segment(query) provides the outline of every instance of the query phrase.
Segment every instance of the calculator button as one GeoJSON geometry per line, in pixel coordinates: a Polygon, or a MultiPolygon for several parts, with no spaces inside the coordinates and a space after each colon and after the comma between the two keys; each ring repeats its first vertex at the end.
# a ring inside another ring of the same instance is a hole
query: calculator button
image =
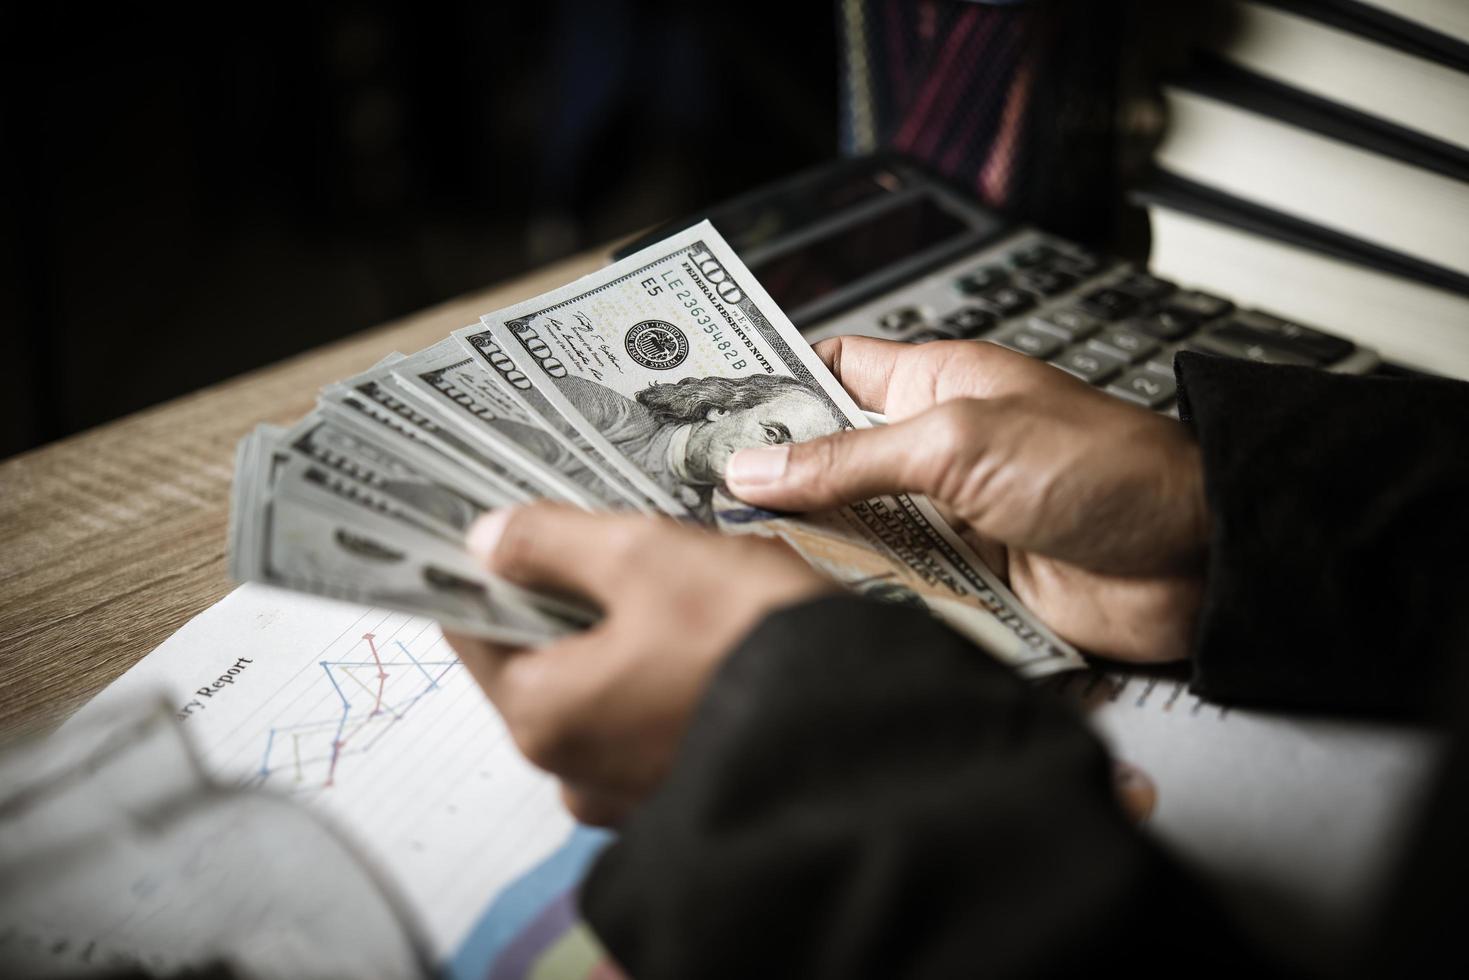
{"type": "Polygon", "coordinates": [[[1233,303],[1226,299],[1196,290],[1185,290],[1172,293],[1163,306],[1163,311],[1182,316],[1191,316],[1196,321],[1211,320],[1230,313],[1234,308],[1233,303]]]}
{"type": "Polygon", "coordinates": [[[1110,393],[1152,408],[1158,408],[1171,401],[1176,393],[1176,384],[1173,378],[1161,375],[1144,368],[1135,368],[1109,384],[1105,390],[1110,393]]]}
{"type": "Polygon", "coordinates": [[[1261,363],[1309,366],[1316,366],[1321,362],[1316,358],[1279,342],[1274,335],[1236,322],[1226,322],[1223,326],[1203,332],[1191,340],[1188,346],[1203,352],[1244,359],[1261,363]]]}
{"type": "Polygon", "coordinates": [[[998,343],[1024,354],[1039,358],[1048,358],[1064,347],[1064,341],[1054,335],[1041,332],[1022,326],[993,339],[998,343]]]}
{"type": "Polygon", "coordinates": [[[1077,281],[1076,277],[1066,272],[1042,269],[1034,269],[1017,276],[1015,280],[1016,285],[1048,297],[1058,295],[1073,287],[1077,281]]]}
{"type": "Polygon", "coordinates": [[[1009,272],[1000,266],[986,266],[971,271],[958,279],[956,285],[960,291],[970,295],[981,293],[994,288],[1008,284],[1010,280],[1009,272]]]}
{"type": "Polygon", "coordinates": [[[965,339],[973,338],[996,325],[998,321],[993,314],[977,306],[968,306],[955,311],[944,317],[938,327],[956,338],[965,339]]]}
{"type": "Polygon", "coordinates": [[[1036,296],[1028,291],[1011,286],[1004,286],[976,295],[976,299],[990,308],[994,313],[1002,318],[1013,317],[1030,309],[1036,304],[1036,296]]]}
{"type": "Polygon", "coordinates": [[[1242,326],[1272,338],[1271,344],[1279,349],[1291,351],[1323,365],[1334,363],[1352,354],[1357,346],[1348,339],[1336,336],[1259,311],[1238,311],[1225,326],[1233,324],[1242,326]]]}
{"type": "Polygon", "coordinates": [[[1075,307],[1067,307],[1049,311],[1031,318],[1030,325],[1037,329],[1058,334],[1069,341],[1081,340],[1093,333],[1101,326],[1100,321],[1075,307]]]}
{"type": "Polygon", "coordinates": [[[1087,343],[1093,349],[1108,353],[1131,362],[1139,360],[1146,357],[1159,349],[1159,343],[1148,335],[1121,325],[1106,328],[1087,343]]]}
{"type": "Polygon", "coordinates": [[[1060,253],[1052,246],[1042,243],[1037,243],[1018,250],[1010,255],[1010,260],[1017,268],[1026,269],[1045,265],[1059,257],[1060,253]]]}
{"type": "Polygon", "coordinates": [[[1154,300],[1159,299],[1173,292],[1176,288],[1172,282],[1141,272],[1132,272],[1111,283],[1112,288],[1120,290],[1142,300],[1154,300]]]}
{"type": "Polygon", "coordinates": [[[1099,384],[1106,381],[1126,366],[1126,362],[1105,353],[1079,346],[1074,346],[1051,360],[1052,363],[1091,384],[1099,384]]]}
{"type": "Polygon", "coordinates": [[[919,331],[904,339],[906,343],[921,344],[943,340],[950,340],[954,339],[951,335],[931,329],[925,329],[919,331]]]}
{"type": "Polygon", "coordinates": [[[923,322],[923,315],[917,307],[905,307],[883,314],[878,320],[878,324],[881,329],[891,332],[898,332],[923,322]]]}
{"type": "Polygon", "coordinates": [[[1185,310],[1167,307],[1153,313],[1128,319],[1125,324],[1130,327],[1165,341],[1177,340],[1193,332],[1200,320],[1198,316],[1185,310]]]}
{"type": "Polygon", "coordinates": [[[1082,298],[1079,304],[1082,311],[1101,320],[1111,321],[1119,319],[1132,313],[1139,305],[1138,299],[1130,294],[1110,287],[1104,287],[1091,292],[1082,298]]]}
{"type": "Polygon", "coordinates": [[[1170,378],[1176,377],[1173,365],[1175,354],[1187,345],[1169,345],[1153,353],[1144,364],[1147,369],[1170,378]]]}
{"type": "Polygon", "coordinates": [[[1059,258],[1053,262],[1051,267],[1057,270],[1064,271],[1079,277],[1086,277],[1094,275],[1102,270],[1109,264],[1107,260],[1093,253],[1083,250],[1077,249],[1059,258]]]}

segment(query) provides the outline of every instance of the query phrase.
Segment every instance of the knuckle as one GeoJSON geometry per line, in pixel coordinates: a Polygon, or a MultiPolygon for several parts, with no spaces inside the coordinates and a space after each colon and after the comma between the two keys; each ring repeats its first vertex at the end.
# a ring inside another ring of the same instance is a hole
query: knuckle
{"type": "Polygon", "coordinates": [[[656,547],[651,540],[655,536],[657,526],[656,522],[640,519],[631,519],[619,522],[606,530],[603,542],[605,552],[610,562],[617,567],[633,568],[656,547]]]}
{"type": "Polygon", "coordinates": [[[838,336],[820,341],[813,346],[813,350],[835,376],[840,377],[842,356],[844,349],[844,337],[838,336]]]}
{"type": "Polygon", "coordinates": [[[820,477],[829,472],[833,466],[839,464],[845,454],[845,448],[847,441],[847,433],[836,433],[805,442],[792,444],[790,465],[796,469],[798,477],[807,480],[820,477]]]}
{"type": "Polygon", "coordinates": [[[560,789],[560,794],[564,807],[577,822],[593,826],[610,826],[616,823],[619,817],[618,808],[610,804],[607,800],[582,791],[562,782],[560,789]]]}
{"type": "Polygon", "coordinates": [[[563,783],[560,788],[560,793],[563,805],[568,812],[578,823],[587,824],[594,823],[597,808],[585,794],[563,783]]]}
{"type": "Polygon", "coordinates": [[[523,756],[536,767],[549,772],[556,772],[563,768],[565,739],[564,727],[540,712],[518,718],[510,726],[510,731],[516,746],[523,756]]]}
{"type": "Polygon", "coordinates": [[[851,459],[853,432],[841,432],[792,446],[788,480],[789,485],[820,497],[826,497],[840,492],[851,459]]]}
{"type": "Polygon", "coordinates": [[[976,402],[970,399],[956,399],[942,404],[935,408],[931,426],[930,445],[939,455],[950,458],[963,454],[977,443],[981,435],[976,402]]]}
{"type": "Polygon", "coordinates": [[[984,438],[984,422],[980,417],[986,408],[973,399],[959,399],[942,403],[931,410],[919,443],[909,459],[908,482],[917,489],[943,500],[952,500],[956,492],[955,478],[968,470],[984,438]]]}

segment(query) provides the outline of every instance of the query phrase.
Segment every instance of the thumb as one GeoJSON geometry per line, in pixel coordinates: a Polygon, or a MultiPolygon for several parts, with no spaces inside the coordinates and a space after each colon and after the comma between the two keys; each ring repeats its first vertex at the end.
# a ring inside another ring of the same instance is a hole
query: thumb
{"type": "Polygon", "coordinates": [[[922,493],[941,498],[947,475],[976,464],[983,452],[990,409],[983,401],[966,399],[947,402],[901,422],[867,429],[849,430],[807,442],[741,450],[730,458],[724,477],[729,490],[748,503],[777,510],[819,510],[891,493],[922,493]]]}

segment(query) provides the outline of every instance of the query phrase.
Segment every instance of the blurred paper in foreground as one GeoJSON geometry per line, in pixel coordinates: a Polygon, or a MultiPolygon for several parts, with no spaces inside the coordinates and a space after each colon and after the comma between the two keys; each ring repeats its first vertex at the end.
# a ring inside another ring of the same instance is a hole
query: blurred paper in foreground
{"type": "Polygon", "coordinates": [[[0,769],[0,960],[13,975],[73,977],[135,969],[161,974],[221,966],[240,977],[421,976],[425,959],[406,928],[399,903],[349,848],[303,809],[271,795],[235,791],[212,785],[202,773],[165,706],[144,700],[114,711],[98,710],[46,742],[6,756],[0,769]]]}
{"type": "Polygon", "coordinates": [[[0,763],[0,964],[25,964],[23,975],[83,975],[137,965],[160,974],[217,963],[248,977],[415,976],[428,967],[457,976],[542,976],[583,976],[606,969],[601,952],[575,918],[571,893],[606,836],[575,825],[561,806],[554,782],[521,759],[497,715],[431,623],[405,615],[246,585],[188,623],[48,739],[0,763]]]}

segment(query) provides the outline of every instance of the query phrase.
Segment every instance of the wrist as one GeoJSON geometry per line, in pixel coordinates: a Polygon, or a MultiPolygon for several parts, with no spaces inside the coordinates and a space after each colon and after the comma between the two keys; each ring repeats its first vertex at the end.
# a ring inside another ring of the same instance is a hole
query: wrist
{"type": "Polygon", "coordinates": [[[1180,560],[1185,567],[1194,568],[1202,567],[1207,556],[1212,532],[1212,519],[1206,490],[1201,450],[1196,442],[1190,439],[1183,446],[1178,459],[1177,496],[1182,510],[1180,560]]]}

